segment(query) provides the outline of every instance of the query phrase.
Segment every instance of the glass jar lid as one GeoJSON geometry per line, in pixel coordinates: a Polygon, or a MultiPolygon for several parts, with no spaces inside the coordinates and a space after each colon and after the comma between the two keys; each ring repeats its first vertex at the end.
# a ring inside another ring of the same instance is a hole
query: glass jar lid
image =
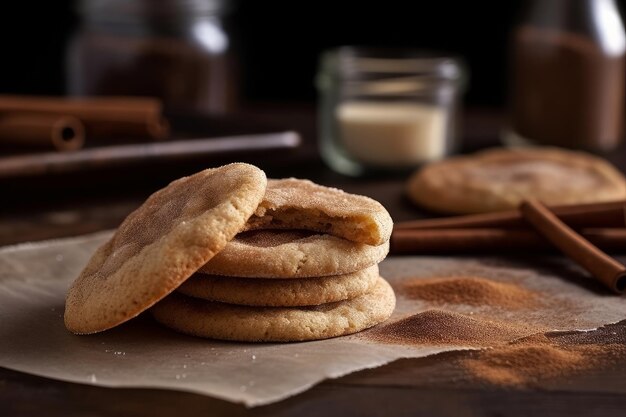
{"type": "Polygon", "coordinates": [[[347,47],[341,47],[322,54],[318,79],[318,87],[323,89],[340,82],[345,88],[358,90],[361,94],[388,95],[412,94],[426,91],[435,88],[440,90],[447,87],[455,89],[463,89],[466,82],[466,71],[464,63],[458,58],[442,54],[411,49],[389,48],[347,47]]]}

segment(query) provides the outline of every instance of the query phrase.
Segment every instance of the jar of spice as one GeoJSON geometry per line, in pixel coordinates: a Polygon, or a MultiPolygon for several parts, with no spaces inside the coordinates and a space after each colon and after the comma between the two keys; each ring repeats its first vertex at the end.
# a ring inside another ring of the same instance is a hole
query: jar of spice
{"type": "Polygon", "coordinates": [[[543,144],[597,151],[607,151],[616,148],[620,144],[623,134],[626,36],[616,3],[612,0],[527,0],[521,21],[515,29],[512,38],[512,49],[510,113],[510,128],[504,138],[509,143],[543,144]]]}
{"type": "Polygon", "coordinates": [[[157,2],[149,0],[82,0],[80,4],[81,26],[69,44],[67,66],[69,94],[76,96],[112,95],[152,96],[162,99],[167,107],[179,110],[189,110],[207,113],[223,113],[232,110],[236,97],[235,87],[237,83],[230,38],[223,25],[223,19],[227,11],[226,0],[161,0],[157,2]]]}
{"type": "Polygon", "coordinates": [[[420,164],[445,157],[455,149],[459,135],[457,122],[458,118],[459,98],[465,82],[465,76],[462,64],[456,59],[449,57],[423,54],[410,50],[343,47],[326,53],[321,58],[317,82],[319,92],[320,152],[325,161],[338,172],[355,176],[370,173],[412,170],[420,164]]]}

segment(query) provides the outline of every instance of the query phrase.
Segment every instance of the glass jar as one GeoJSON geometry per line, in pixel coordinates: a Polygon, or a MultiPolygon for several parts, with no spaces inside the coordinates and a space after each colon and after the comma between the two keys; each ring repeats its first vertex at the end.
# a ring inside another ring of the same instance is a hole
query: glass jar
{"type": "Polygon", "coordinates": [[[226,0],[161,0],[157,2],[149,0],[83,0],[80,4],[81,26],[69,44],[67,60],[69,94],[76,96],[112,95],[152,96],[162,99],[165,105],[175,110],[189,110],[207,113],[224,113],[233,109],[236,97],[235,87],[237,83],[230,39],[223,27],[223,18],[227,10],[226,0]]]}
{"type": "Polygon", "coordinates": [[[458,142],[458,117],[459,99],[465,83],[465,72],[461,63],[455,58],[424,54],[409,50],[343,47],[322,54],[317,82],[319,92],[320,151],[323,158],[331,168],[343,174],[355,176],[371,173],[411,170],[423,163],[441,159],[455,150],[458,142]]]}
{"type": "Polygon", "coordinates": [[[510,128],[505,132],[504,141],[510,144],[541,144],[600,151],[612,150],[620,144],[623,134],[624,104],[624,89],[626,38],[615,0],[527,0],[520,22],[513,31],[510,104],[510,128]]]}

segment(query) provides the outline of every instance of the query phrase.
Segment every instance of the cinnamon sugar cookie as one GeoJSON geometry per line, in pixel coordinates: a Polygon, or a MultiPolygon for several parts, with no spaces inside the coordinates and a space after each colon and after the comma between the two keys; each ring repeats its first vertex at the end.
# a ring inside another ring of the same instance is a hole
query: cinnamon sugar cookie
{"type": "Polygon", "coordinates": [[[292,278],[313,277],[346,274],[361,270],[382,261],[389,251],[389,242],[376,246],[353,242],[326,234],[300,230],[255,230],[239,234],[220,252],[198,271],[207,274],[257,278],[292,278]]]}
{"type": "Polygon", "coordinates": [[[517,207],[524,199],[535,198],[549,205],[577,204],[619,200],[626,198],[626,178],[605,160],[583,152],[577,152],[554,148],[527,148],[525,149],[493,149],[467,156],[454,157],[444,161],[432,163],[414,174],[409,181],[407,189],[408,195],[416,204],[435,211],[450,213],[476,213],[511,209],[517,207]]]}
{"type": "Polygon", "coordinates": [[[243,227],[262,199],[266,188],[266,177],[262,170],[250,165],[239,163],[202,171],[194,175],[177,180],[148,198],[145,203],[126,218],[110,240],[97,250],[85,268],[69,289],[66,300],[65,319],[66,328],[75,333],[82,334],[98,332],[111,328],[136,316],[170,293],[226,245],[243,227]]]}
{"type": "Polygon", "coordinates": [[[182,284],[177,291],[185,295],[208,300],[241,305],[283,307],[317,305],[354,298],[362,295],[370,291],[377,281],[379,275],[378,266],[374,265],[366,269],[349,274],[321,277],[294,279],[261,279],[229,277],[201,274],[196,274],[182,284]]]}
{"type": "Polygon", "coordinates": [[[379,245],[389,240],[393,224],[391,217],[385,208],[375,200],[361,195],[350,194],[338,189],[321,186],[308,180],[289,178],[290,179],[269,180],[265,197],[246,226],[246,230],[263,229],[303,229],[326,233],[352,241],[372,245],[379,245]]]}
{"type": "Polygon", "coordinates": [[[253,342],[284,342],[322,339],[355,333],[385,321],[392,313],[395,306],[395,296],[391,287],[384,279],[380,278],[374,288],[368,293],[353,299],[311,307],[250,307],[206,301],[174,293],[152,307],[151,312],[157,321],[169,328],[191,335],[216,339],[253,342]]]}

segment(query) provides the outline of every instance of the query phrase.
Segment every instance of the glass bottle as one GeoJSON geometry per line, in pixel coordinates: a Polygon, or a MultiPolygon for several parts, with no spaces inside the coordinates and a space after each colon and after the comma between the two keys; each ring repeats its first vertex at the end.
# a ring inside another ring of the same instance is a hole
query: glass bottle
{"type": "Polygon", "coordinates": [[[423,54],[410,50],[343,47],[326,53],[321,58],[317,81],[319,93],[320,153],[329,166],[340,173],[356,176],[365,174],[398,171],[408,171],[423,163],[443,158],[455,149],[459,134],[457,127],[459,100],[465,81],[464,69],[459,61],[451,57],[423,54]]]}
{"type": "Polygon", "coordinates": [[[624,109],[624,89],[626,38],[623,24],[614,0],[528,0],[521,21],[513,32],[512,45],[510,108],[510,131],[504,136],[507,142],[551,145],[600,151],[615,149],[622,140],[624,109]]]}
{"type": "Polygon", "coordinates": [[[80,4],[81,26],[70,43],[67,56],[69,94],[77,96],[106,95],[126,95],[159,97],[169,108],[209,113],[222,113],[230,111],[235,106],[236,94],[235,87],[237,83],[230,38],[223,24],[223,18],[228,10],[226,0],[82,0],[80,4]]]}

